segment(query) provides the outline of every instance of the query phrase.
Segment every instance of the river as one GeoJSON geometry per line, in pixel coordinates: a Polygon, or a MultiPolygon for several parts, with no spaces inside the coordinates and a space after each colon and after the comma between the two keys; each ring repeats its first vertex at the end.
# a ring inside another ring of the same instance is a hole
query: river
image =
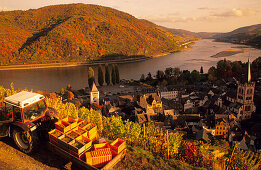
{"type": "MultiPolygon", "coordinates": [[[[248,46],[226,43],[218,42],[208,39],[205,39],[198,41],[194,44],[192,49],[174,53],[144,61],[132,63],[119,64],[120,75],[121,79],[139,79],[143,73],[146,76],[150,71],[152,75],[155,75],[157,70],[164,70],[168,67],[178,67],[183,70],[187,69],[191,71],[195,69],[199,71],[202,65],[204,72],[207,72],[210,67],[216,65],[217,61],[225,58],[216,58],[210,57],[220,52],[230,50],[243,50],[245,52],[225,57],[227,59],[232,61],[239,60],[243,62],[247,62],[249,54],[251,62],[252,61],[261,55],[261,50],[253,48],[243,48],[248,46]]],[[[88,86],[88,66],[77,66],[73,67],[49,68],[14,70],[0,70],[0,86],[9,87],[10,83],[13,82],[16,88],[24,88],[36,90],[43,90],[48,89],[51,91],[58,91],[62,88],[65,88],[69,84],[75,89],[80,89],[88,86]]],[[[97,68],[94,66],[95,74],[97,76],[97,68]]]]}

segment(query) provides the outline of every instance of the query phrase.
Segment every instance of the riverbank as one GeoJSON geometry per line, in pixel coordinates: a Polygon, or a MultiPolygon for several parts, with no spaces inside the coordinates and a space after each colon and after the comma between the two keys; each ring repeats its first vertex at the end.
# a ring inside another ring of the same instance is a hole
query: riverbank
{"type": "Polygon", "coordinates": [[[231,56],[237,54],[245,52],[242,50],[229,50],[227,51],[222,51],[216,54],[211,56],[213,58],[221,58],[231,56]]]}
{"type": "Polygon", "coordinates": [[[0,66],[0,70],[11,70],[28,69],[34,69],[47,68],[51,68],[68,67],[72,67],[84,65],[88,66],[92,66],[102,64],[116,64],[127,63],[143,61],[151,59],[153,57],[143,56],[145,57],[135,58],[130,58],[111,60],[103,60],[99,61],[99,60],[87,62],[74,62],[60,63],[56,63],[38,64],[32,64],[16,65],[0,66]]]}

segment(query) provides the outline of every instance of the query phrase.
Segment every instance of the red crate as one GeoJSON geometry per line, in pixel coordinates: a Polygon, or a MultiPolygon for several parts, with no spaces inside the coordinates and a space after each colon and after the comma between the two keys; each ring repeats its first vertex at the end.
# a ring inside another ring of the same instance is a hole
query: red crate
{"type": "Polygon", "coordinates": [[[56,129],[53,130],[52,129],[49,133],[48,131],[49,137],[50,142],[56,145],[57,145],[59,139],[58,138],[62,135],[64,134],[60,131],[56,129]]]}
{"type": "Polygon", "coordinates": [[[100,144],[94,144],[94,150],[96,150],[101,149],[110,148],[110,144],[108,143],[104,143],[100,144]]]}
{"type": "Polygon", "coordinates": [[[65,123],[66,122],[70,124],[70,128],[73,129],[76,127],[77,127],[78,123],[77,125],[77,121],[69,117],[62,119],[65,123]]]}
{"type": "Polygon", "coordinates": [[[82,136],[80,136],[76,138],[76,140],[84,144],[85,146],[85,150],[89,150],[90,149],[92,145],[92,141],[86,137],[82,136]]]}
{"type": "Polygon", "coordinates": [[[95,141],[97,138],[97,132],[93,133],[89,135],[88,134],[88,138],[92,140],[93,141],[95,141]]]}
{"type": "Polygon", "coordinates": [[[55,124],[55,128],[60,131],[64,133],[65,133],[71,130],[71,128],[70,124],[66,122],[61,120],[61,121],[56,122],[55,124]]]}
{"type": "Polygon", "coordinates": [[[110,144],[111,145],[111,149],[115,151],[119,154],[120,152],[126,148],[126,141],[123,140],[119,138],[118,137],[115,141],[110,144]]]}
{"type": "Polygon", "coordinates": [[[88,135],[87,131],[79,127],[75,127],[77,128],[73,129],[73,131],[81,135],[81,136],[88,137],[88,135]]]}
{"type": "Polygon", "coordinates": [[[112,157],[112,154],[110,148],[105,148],[107,149],[99,149],[95,151],[89,152],[86,153],[86,163],[93,166],[97,167],[101,167],[105,165],[106,164],[111,161],[112,157]]]}

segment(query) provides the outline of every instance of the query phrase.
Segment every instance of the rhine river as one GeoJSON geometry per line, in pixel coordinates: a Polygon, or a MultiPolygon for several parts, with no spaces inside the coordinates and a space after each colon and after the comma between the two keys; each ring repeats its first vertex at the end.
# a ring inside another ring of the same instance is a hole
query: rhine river
{"type": "MultiPolygon", "coordinates": [[[[205,39],[198,41],[194,44],[192,49],[174,53],[144,61],[132,63],[119,64],[120,78],[123,79],[139,79],[143,73],[146,76],[150,71],[152,75],[155,75],[157,70],[164,70],[168,67],[178,67],[184,70],[200,70],[201,65],[206,73],[210,67],[216,65],[217,61],[225,58],[228,60],[234,61],[239,60],[243,62],[247,62],[249,54],[251,62],[252,61],[261,55],[261,50],[241,45],[218,42],[214,42],[209,39],[205,39]],[[243,52],[230,56],[219,58],[213,58],[212,56],[220,52],[228,50],[243,50],[243,52]]],[[[10,83],[14,83],[15,88],[24,88],[36,90],[43,90],[47,89],[50,91],[58,91],[62,88],[65,88],[69,84],[75,89],[80,89],[88,86],[88,66],[77,66],[73,67],[47,68],[15,70],[4,70],[0,71],[0,86],[9,87],[10,83]]],[[[95,74],[97,76],[97,68],[94,66],[95,74]]]]}

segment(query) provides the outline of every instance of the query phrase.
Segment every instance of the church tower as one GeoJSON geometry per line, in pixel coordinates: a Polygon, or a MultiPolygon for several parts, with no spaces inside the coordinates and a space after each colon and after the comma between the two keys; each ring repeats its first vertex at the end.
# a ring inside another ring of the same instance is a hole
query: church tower
{"type": "Polygon", "coordinates": [[[256,108],[253,100],[254,98],[255,82],[251,82],[251,78],[250,63],[249,58],[248,61],[248,79],[246,83],[240,83],[238,84],[237,93],[237,102],[243,105],[242,109],[239,113],[238,119],[243,120],[250,119],[252,115],[253,112],[255,112],[256,108]]]}
{"type": "Polygon", "coordinates": [[[95,103],[99,105],[99,92],[95,84],[95,82],[93,82],[92,91],[91,89],[90,96],[90,103],[91,105],[95,103]]]}

